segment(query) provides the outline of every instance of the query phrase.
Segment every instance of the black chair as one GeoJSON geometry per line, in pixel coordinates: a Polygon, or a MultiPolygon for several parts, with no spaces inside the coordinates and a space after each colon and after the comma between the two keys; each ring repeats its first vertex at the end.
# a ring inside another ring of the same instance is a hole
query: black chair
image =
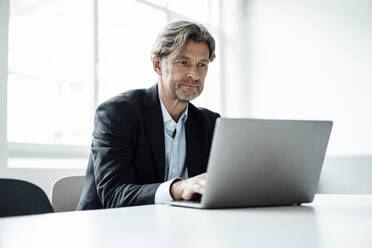
{"type": "Polygon", "coordinates": [[[39,187],[31,183],[22,180],[12,179],[0,179],[0,217],[16,216],[25,215],[46,213],[50,213],[54,212],[54,211],[48,198],[44,191],[39,187]]]}

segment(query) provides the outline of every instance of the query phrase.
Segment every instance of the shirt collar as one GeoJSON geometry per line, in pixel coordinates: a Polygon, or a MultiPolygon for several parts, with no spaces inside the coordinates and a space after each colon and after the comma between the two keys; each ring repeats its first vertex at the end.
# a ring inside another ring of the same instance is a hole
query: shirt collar
{"type": "MultiPolygon", "coordinates": [[[[173,121],[174,121],[170,115],[162,101],[159,95],[159,100],[161,105],[163,120],[164,124],[165,123],[172,120],[173,121]]],[[[187,119],[188,113],[188,103],[187,103],[185,111],[184,111],[179,119],[180,121],[181,119],[184,123],[187,119]]]]}

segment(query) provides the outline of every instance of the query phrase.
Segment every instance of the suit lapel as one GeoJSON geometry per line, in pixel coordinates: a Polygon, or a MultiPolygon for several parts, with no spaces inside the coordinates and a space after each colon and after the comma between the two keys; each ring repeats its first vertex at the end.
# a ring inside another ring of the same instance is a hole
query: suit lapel
{"type": "Polygon", "coordinates": [[[146,90],[146,94],[144,98],[143,105],[145,107],[144,114],[144,122],[145,126],[151,145],[153,153],[156,163],[158,172],[161,180],[165,179],[164,178],[165,170],[165,151],[164,130],[163,119],[159,100],[158,93],[157,85],[156,85],[146,90]]]}
{"type": "Polygon", "coordinates": [[[188,171],[189,178],[200,174],[201,173],[202,153],[201,155],[202,150],[201,141],[201,131],[200,127],[195,119],[195,114],[196,108],[189,102],[189,111],[188,116],[185,127],[186,141],[186,161],[185,161],[188,171]]]}
{"type": "MultiPolygon", "coordinates": [[[[163,118],[158,95],[158,89],[156,85],[146,90],[143,105],[145,107],[144,112],[144,121],[147,134],[149,138],[160,178],[163,180],[165,175],[165,152],[164,129],[163,118]]],[[[202,159],[201,130],[195,115],[197,110],[190,102],[188,116],[185,126],[186,142],[186,159],[185,163],[187,167],[189,177],[199,175],[202,171],[201,165],[202,159]]]]}

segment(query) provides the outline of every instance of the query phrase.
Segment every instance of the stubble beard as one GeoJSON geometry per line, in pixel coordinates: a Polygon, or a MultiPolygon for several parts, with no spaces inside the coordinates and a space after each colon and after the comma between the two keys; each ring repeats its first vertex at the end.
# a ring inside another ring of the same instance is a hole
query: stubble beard
{"type": "Polygon", "coordinates": [[[185,94],[182,89],[182,84],[188,83],[189,84],[190,84],[190,81],[184,80],[183,80],[176,84],[176,85],[173,90],[174,90],[174,95],[176,100],[187,102],[193,100],[200,95],[203,89],[199,81],[197,81],[191,82],[192,84],[196,85],[196,90],[192,91],[192,93],[190,94],[185,94]]]}

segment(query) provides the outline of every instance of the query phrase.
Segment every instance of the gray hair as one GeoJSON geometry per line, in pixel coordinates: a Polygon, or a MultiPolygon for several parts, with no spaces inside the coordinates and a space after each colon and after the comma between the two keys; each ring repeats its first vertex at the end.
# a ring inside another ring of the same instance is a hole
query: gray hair
{"type": "Polygon", "coordinates": [[[158,57],[162,58],[167,56],[174,51],[178,54],[182,53],[186,44],[187,40],[192,40],[199,43],[204,42],[208,45],[209,51],[209,61],[213,61],[215,58],[215,40],[209,32],[203,25],[187,21],[176,21],[168,24],[160,33],[157,38],[152,50],[152,54],[151,59],[158,57]]]}

